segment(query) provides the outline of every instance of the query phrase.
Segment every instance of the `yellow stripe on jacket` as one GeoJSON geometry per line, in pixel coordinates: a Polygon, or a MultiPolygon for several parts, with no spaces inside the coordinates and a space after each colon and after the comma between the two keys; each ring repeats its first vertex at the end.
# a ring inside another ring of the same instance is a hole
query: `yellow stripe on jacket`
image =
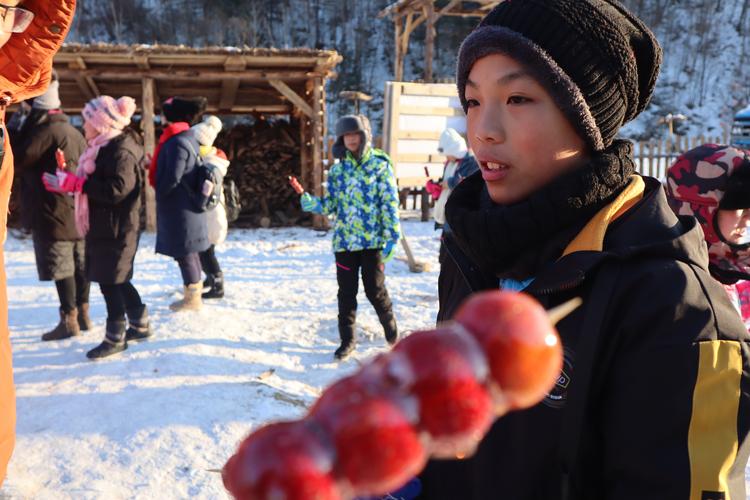
{"type": "Polygon", "coordinates": [[[688,436],[688,449],[691,472],[691,485],[690,500],[704,500],[704,492],[725,493],[725,500],[730,500],[727,480],[730,469],[735,462],[738,449],[737,422],[740,396],[740,386],[743,368],[740,344],[735,341],[703,341],[699,345],[699,366],[693,396],[692,414],[688,436]]]}

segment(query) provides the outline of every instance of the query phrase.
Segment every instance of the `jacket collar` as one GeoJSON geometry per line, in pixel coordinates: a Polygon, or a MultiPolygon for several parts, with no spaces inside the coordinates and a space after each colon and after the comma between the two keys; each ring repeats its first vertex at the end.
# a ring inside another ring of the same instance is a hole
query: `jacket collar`
{"type": "Polygon", "coordinates": [[[587,275],[608,259],[626,260],[637,257],[664,258],[674,259],[707,268],[708,257],[700,228],[692,217],[676,217],[669,207],[661,185],[656,179],[639,177],[631,181],[618,198],[598,212],[568,246],[559,259],[542,272],[526,291],[538,296],[574,288],[583,282],[587,275]]]}

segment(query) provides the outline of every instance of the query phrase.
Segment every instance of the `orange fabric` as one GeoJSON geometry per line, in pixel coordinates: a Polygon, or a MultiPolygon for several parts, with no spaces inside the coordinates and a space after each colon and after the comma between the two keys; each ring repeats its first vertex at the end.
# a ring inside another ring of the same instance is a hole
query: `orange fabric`
{"type": "Polygon", "coordinates": [[[26,0],[22,6],[35,14],[34,20],[24,33],[12,35],[8,41],[0,50],[0,125],[3,129],[5,154],[0,169],[0,484],[4,481],[8,463],[12,454],[15,441],[15,394],[13,382],[12,358],[8,327],[8,308],[3,245],[5,241],[8,207],[13,176],[13,157],[5,124],[5,105],[27,99],[44,93],[49,83],[54,55],[62,44],[72,23],[76,0],[26,0]]]}

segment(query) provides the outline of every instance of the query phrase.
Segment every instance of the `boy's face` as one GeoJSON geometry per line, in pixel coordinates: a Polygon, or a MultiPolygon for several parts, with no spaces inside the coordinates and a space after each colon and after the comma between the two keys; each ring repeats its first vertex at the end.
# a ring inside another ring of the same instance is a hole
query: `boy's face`
{"type": "Polygon", "coordinates": [[[506,205],[521,201],[562,174],[576,168],[587,155],[586,143],[575,131],[546,90],[530,76],[523,66],[511,58],[500,54],[492,54],[476,61],[469,74],[465,95],[468,104],[467,119],[468,139],[478,161],[491,198],[496,203],[506,205]]]}
{"type": "Polygon", "coordinates": [[[343,135],[344,140],[344,144],[347,149],[351,152],[355,154],[359,151],[359,149],[361,142],[361,136],[359,132],[353,132],[351,133],[347,133],[343,135]]]}
{"type": "Polygon", "coordinates": [[[738,210],[719,210],[717,214],[717,221],[718,229],[726,241],[735,244],[748,243],[748,226],[750,226],[750,209],[740,209],[738,210]]]}

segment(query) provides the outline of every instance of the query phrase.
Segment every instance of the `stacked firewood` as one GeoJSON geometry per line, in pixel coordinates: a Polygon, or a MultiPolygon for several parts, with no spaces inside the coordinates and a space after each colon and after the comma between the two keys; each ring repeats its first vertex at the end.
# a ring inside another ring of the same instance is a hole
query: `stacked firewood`
{"type": "Polygon", "coordinates": [[[227,176],[235,180],[240,194],[242,205],[242,213],[234,225],[240,227],[253,227],[288,226],[308,223],[310,217],[300,211],[299,198],[289,186],[287,179],[289,175],[300,176],[300,148],[298,123],[279,120],[272,123],[259,119],[253,125],[245,124],[238,124],[222,133],[214,144],[225,151],[231,162],[227,176]]]}

